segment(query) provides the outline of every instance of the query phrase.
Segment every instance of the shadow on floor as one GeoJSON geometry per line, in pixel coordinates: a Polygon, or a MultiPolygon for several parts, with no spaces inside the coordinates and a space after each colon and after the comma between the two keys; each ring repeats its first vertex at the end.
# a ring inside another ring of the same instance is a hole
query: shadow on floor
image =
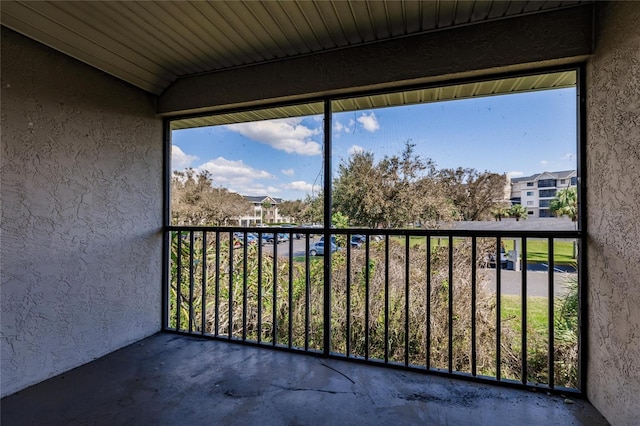
{"type": "Polygon", "coordinates": [[[379,367],[179,335],[160,333],[61,375],[1,399],[1,425],[243,425],[410,425],[418,424],[441,425],[607,425],[606,420],[586,401],[572,398],[574,404],[567,404],[562,397],[438,377],[379,367]]]}

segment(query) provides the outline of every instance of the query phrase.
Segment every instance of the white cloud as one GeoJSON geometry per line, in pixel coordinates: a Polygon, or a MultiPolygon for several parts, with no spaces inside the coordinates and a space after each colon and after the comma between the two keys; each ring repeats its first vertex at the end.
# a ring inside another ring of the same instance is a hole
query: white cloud
{"type": "Polygon", "coordinates": [[[315,136],[320,134],[320,129],[311,129],[301,124],[302,118],[288,118],[282,119],[244,123],[229,125],[228,129],[239,133],[257,142],[265,144],[282,151],[303,155],[321,155],[321,144],[311,139],[315,136]]]}
{"type": "Polygon", "coordinates": [[[572,153],[568,152],[569,153],[565,153],[560,159],[561,160],[571,160],[576,156],[572,153]]]}
{"type": "Polygon", "coordinates": [[[337,133],[343,132],[345,133],[349,133],[353,132],[355,121],[351,118],[348,123],[349,124],[343,125],[341,121],[336,120],[334,124],[334,131],[337,133]]]}
{"type": "Polygon", "coordinates": [[[268,195],[272,196],[277,195],[282,191],[278,188],[273,186],[266,186],[262,184],[257,183],[238,187],[239,189],[237,192],[242,195],[257,196],[261,196],[268,195]]]}
{"type": "Polygon", "coordinates": [[[211,173],[213,185],[217,186],[224,187],[244,195],[249,195],[244,191],[256,187],[255,181],[262,179],[275,179],[275,177],[267,171],[255,169],[243,163],[242,160],[235,161],[226,159],[222,157],[218,157],[207,162],[197,168],[197,172],[206,170],[211,173]]]}
{"type": "Polygon", "coordinates": [[[540,164],[544,166],[545,165],[549,164],[549,161],[545,160],[541,160],[540,163],[540,164]]]}
{"type": "Polygon", "coordinates": [[[365,113],[361,116],[357,118],[357,121],[363,125],[364,129],[370,132],[374,132],[380,128],[379,123],[374,113],[372,112],[368,115],[365,113]]]}
{"type": "Polygon", "coordinates": [[[293,182],[283,185],[283,188],[288,190],[299,191],[309,193],[315,192],[319,192],[321,186],[312,184],[304,181],[293,181],[293,182]]]}
{"type": "Polygon", "coordinates": [[[187,168],[195,161],[199,158],[197,156],[189,155],[185,153],[176,145],[172,145],[171,156],[171,162],[173,170],[179,170],[187,168]]]}
{"type": "Polygon", "coordinates": [[[515,178],[520,177],[524,175],[524,172],[520,171],[510,171],[506,173],[509,178],[515,178]]]}
{"type": "Polygon", "coordinates": [[[293,176],[295,172],[294,171],[293,169],[283,169],[285,170],[281,170],[282,174],[286,175],[287,176],[293,176]]]}
{"type": "Polygon", "coordinates": [[[365,150],[364,148],[358,145],[352,145],[349,149],[348,151],[349,155],[353,155],[355,154],[364,152],[365,150]]]}

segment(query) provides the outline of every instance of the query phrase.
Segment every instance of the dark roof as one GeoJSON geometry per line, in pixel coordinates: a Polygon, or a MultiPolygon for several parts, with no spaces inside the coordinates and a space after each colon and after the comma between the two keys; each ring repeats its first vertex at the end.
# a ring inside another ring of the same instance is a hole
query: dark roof
{"type": "Polygon", "coordinates": [[[566,170],[564,171],[549,172],[547,171],[543,172],[529,176],[516,178],[511,178],[511,182],[517,183],[518,182],[531,181],[535,181],[539,179],[542,175],[547,174],[552,175],[556,179],[565,179],[570,177],[576,174],[576,170],[566,170]]]}
{"type": "Polygon", "coordinates": [[[247,200],[253,203],[261,203],[268,199],[273,201],[277,204],[282,203],[283,200],[280,198],[273,197],[265,195],[261,196],[244,196],[247,200]]]}

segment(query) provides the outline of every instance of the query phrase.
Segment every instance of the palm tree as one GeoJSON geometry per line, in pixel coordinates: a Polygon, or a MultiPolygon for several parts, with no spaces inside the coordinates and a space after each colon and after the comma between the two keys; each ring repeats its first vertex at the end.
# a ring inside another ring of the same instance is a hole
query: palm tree
{"type": "Polygon", "coordinates": [[[555,198],[550,202],[550,210],[557,216],[565,215],[571,218],[572,221],[576,222],[578,217],[577,196],[577,187],[570,187],[558,191],[555,198]]]}
{"type": "Polygon", "coordinates": [[[273,205],[266,199],[262,202],[261,207],[261,220],[264,225],[265,222],[265,214],[269,209],[273,207],[273,205]]]}
{"type": "Polygon", "coordinates": [[[491,213],[497,221],[501,221],[502,218],[508,218],[510,209],[507,207],[503,205],[496,205],[491,211],[491,213]]]}
{"type": "Polygon", "coordinates": [[[509,215],[516,218],[516,221],[519,221],[521,218],[526,220],[528,216],[527,209],[527,208],[520,204],[513,204],[509,210],[509,215]]]}

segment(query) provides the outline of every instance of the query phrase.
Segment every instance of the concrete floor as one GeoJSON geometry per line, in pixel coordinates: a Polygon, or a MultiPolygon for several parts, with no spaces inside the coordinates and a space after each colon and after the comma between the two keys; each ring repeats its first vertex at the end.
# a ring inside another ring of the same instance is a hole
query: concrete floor
{"type": "Polygon", "coordinates": [[[572,398],[574,404],[567,404],[562,397],[438,377],[367,365],[177,335],[160,333],[64,374],[2,399],[0,409],[2,426],[19,425],[369,425],[606,425],[606,421],[588,402],[572,398]]]}

